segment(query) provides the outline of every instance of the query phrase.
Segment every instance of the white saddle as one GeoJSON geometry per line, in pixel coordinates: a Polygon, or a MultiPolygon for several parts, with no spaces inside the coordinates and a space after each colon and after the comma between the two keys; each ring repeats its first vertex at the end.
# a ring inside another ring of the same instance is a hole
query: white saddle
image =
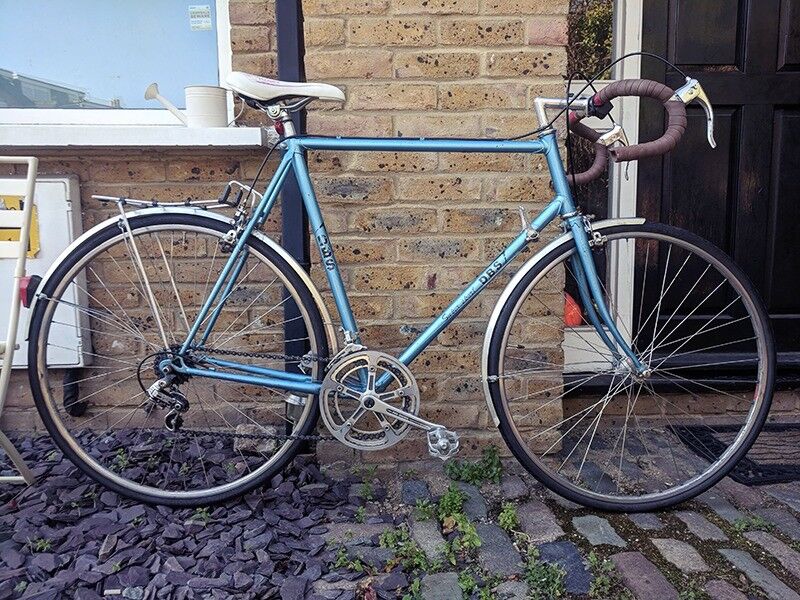
{"type": "Polygon", "coordinates": [[[345,101],[345,96],[342,90],[332,85],[322,83],[306,82],[292,82],[276,80],[242,72],[231,72],[226,80],[229,87],[238,94],[265,103],[292,98],[309,98],[336,101],[345,101]]]}

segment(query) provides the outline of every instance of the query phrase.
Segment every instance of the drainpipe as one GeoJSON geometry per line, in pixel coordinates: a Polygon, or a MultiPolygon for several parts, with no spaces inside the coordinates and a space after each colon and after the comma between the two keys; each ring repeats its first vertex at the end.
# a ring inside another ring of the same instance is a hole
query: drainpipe
{"type": "MultiPolygon", "coordinates": [[[[277,0],[275,4],[277,37],[277,75],[280,80],[301,82],[305,81],[302,0],[277,0]]],[[[286,178],[281,196],[282,215],[282,245],[307,272],[310,268],[310,258],[308,224],[299,188],[294,173],[290,172],[286,178]]],[[[298,309],[294,302],[286,302],[285,307],[285,340],[298,340],[284,342],[285,354],[297,356],[302,355],[309,351],[306,329],[302,320],[298,309]]],[[[306,117],[304,109],[293,114],[295,130],[299,133],[305,133],[306,117]]],[[[299,372],[297,363],[286,363],[287,371],[299,372]]]]}

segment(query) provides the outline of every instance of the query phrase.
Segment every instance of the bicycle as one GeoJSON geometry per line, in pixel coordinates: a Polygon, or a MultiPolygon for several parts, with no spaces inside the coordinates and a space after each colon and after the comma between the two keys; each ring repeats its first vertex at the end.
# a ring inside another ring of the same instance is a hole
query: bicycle
{"type": "Polygon", "coordinates": [[[409,365],[552,221],[561,218],[563,232],[521,265],[500,296],[488,324],[483,348],[481,377],[491,417],[516,459],[548,488],[572,500],[598,509],[636,511],[667,507],[697,495],[724,477],[754,442],[770,408],[776,358],[767,313],[746,275],[720,250],[690,232],[638,218],[616,218],[596,222],[576,208],[570,188],[602,175],[610,159],[624,161],[662,154],[675,147],[686,126],[685,105],[696,98],[707,112],[709,142],[713,144],[713,110],[698,81],[690,79],[678,91],[644,80],[614,82],[593,95],[534,101],[539,130],[512,139],[358,138],[296,135],[291,114],[316,99],[342,101],[345,94],[332,85],[282,82],[234,72],[228,84],[244,102],[267,113],[281,136],[261,165],[277,147],[284,154],[264,193],[232,181],[218,200],[184,205],[102,196],[97,199],[118,206],[118,214],[81,235],[52,266],[37,291],[30,324],[30,380],[37,409],[57,446],[88,476],[119,493],[145,502],[178,506],[206,505],[236,496],[266,482],[284,468],[304,443],[322,438],[315,431],[319,415],[332,438],[359,450],[377,450],[396,444],[414,428],[425,431],[430,454],[447,459],[458,450],[458,434],[420,416],[420,392],[409,365]],[[364,347],[304,159],[307,150],[471,152],[517,152],[543,155],[549,169],[555,196],[540,214],[529,220],[521,208],[521,232],[398,357],[364,347]],[[296,178],[341,324],[342,346],[321,294],[295,260],[261,230],[290,171],[296,178]],[[623,96],[651,97],[663,103],[669,118],[665,136],[651,143],[614,147],[625,136],[619,125],[603,135],[581,124],[582,117],[608,115],[613,99],[623,96]],[[553,122],[567,111],[571,132],[594,142],[595,162],[586,173],[566,174],[553,122]],[[78,310],[83,367],[77,376],[56,368],[71,310],[78,310]],[[285,324],[303,325],[297,338],[285,339],[285,324]],[[709,376],[709,369],[732,374],[724,384],[709,376]],[[235,206],[233,218],[207,209],[235,206]]]}

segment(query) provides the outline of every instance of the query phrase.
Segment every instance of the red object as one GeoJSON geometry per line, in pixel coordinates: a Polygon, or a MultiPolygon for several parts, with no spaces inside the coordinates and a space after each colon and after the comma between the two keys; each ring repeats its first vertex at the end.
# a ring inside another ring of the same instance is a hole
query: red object
{"type": "Polygon", "coordinates": [[[28,288],[31,282],[31,276],[24,276],[19,281],[19,285],[20,299],[23,306],[27,308],[29,307],[29,301],[28,288]]]}
{"type": "Polygon", "coordinates": [[[274,128],[279,135],[284,135],[284,125],[282,121],[277,121],[275,122],[274,123],[274,128]]]}
{"type": "Polygon", "coordinates": [[[570,294],[565,293],[564,318],[565,326],[572,327],[580,326],[583,320],[581,307],[570,294]]]}
{"type": "Polygon", "coordinates": [[[595,106],[602,106],[605,102],[600,98],[599,94],[595,94],[592,99],[593,102],[595,106]]]}

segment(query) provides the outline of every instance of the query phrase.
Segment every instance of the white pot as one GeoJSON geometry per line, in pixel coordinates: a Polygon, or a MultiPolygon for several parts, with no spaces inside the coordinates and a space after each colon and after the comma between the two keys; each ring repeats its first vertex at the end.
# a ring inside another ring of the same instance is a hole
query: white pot
{"type": "Polygon", "coordinates": [[[186,108],[185,113],[187,121],[187,126],[191,128],[206,127],[227,127],[229,121],[228,116],[227,91],[223,88],[214,86],[186,86],[185,91],[186,108]]]}

